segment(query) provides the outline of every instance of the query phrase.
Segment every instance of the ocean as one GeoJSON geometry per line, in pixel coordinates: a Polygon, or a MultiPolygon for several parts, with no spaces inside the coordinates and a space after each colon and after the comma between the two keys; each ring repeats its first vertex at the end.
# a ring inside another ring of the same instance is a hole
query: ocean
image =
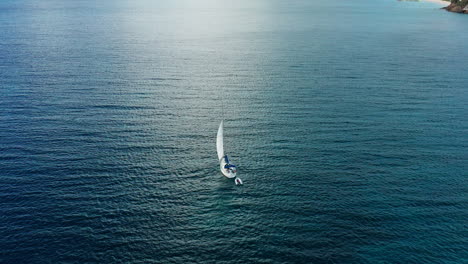
{"type": "Polygon", "coordinates": [[[467,72],[468,16],[446,12],[436,3],[358,0],[349,1],[209,0],[114,1],[4,0],[0,2],[0,263],[387,263],[468,263],[468,113],[467,72]],[[245,185],[238,186],[220,174],[216,151],[216,132],[223,118],[225,148],[245,185]]]}

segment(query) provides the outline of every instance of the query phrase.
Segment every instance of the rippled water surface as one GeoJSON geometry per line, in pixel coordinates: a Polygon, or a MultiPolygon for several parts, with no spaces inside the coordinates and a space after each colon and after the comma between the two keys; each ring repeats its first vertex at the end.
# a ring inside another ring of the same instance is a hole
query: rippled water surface
{"type": "Polygon", "coordinates": [[[0,3],[0,263],[467,263],[468,182],[467,33],[468,17],[442,11],[437,4],[363,0],[349,1],[246,1],[183,0],[169,1],[113,1],[5,0],[0,3]],[[220,174],[215,145],[216,130],[223,114],[221,98],[224,102],[225,146],[245,184],[239,188],[220,174]]]}

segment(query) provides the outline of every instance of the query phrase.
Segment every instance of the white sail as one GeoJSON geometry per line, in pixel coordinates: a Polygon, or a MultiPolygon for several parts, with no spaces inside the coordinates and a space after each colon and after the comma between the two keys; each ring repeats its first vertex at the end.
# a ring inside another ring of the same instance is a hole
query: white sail
{"type": "Polygon", "coordinates": [[[217,136],[216,144],[217,148],[218,160],[222,160],[221,159],[224,155],[223,138],[223,121],[221,121],[218,131],[217,136]]]}

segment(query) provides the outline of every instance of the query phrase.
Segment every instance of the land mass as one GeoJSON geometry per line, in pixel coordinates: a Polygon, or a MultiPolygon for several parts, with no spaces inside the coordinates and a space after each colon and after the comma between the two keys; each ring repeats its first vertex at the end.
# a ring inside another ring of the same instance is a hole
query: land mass
{"type": "Polygon", "coordinates": [[[468,0],[451,0],[449,5],[448,6],[443,8],[444,9],[451,12],[462,13],[468,14],[468,0]]]}

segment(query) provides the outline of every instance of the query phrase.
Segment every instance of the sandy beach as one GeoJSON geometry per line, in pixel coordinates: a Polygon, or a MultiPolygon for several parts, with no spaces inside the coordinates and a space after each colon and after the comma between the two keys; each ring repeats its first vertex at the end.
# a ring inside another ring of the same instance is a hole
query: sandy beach
{"type": "Polygon", "coordinates": [[[447,6],[451,3],[449,1],[435,0],[423,0],[427,2],[437,3],[441,5],[447,6]]]}

